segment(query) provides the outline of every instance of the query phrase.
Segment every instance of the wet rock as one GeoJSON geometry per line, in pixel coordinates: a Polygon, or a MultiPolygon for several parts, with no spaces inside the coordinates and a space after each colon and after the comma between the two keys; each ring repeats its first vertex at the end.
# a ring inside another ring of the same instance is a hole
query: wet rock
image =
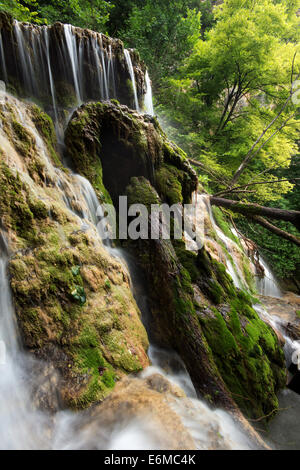
{"type": "MultiPolygon", "coordinates": [[[[20,23],[14,24],[11,16],[4,12],[0,12],[0,33],[2,37],[5,64],[0,79],[5,81],[8,89],[21,97],[33,97],[43,105],[44,109],[54,117],[63,118],[65,109],[72,110],[79,101],[97,101],[110,98],[119,100],[123,104],[133,107],[131,79],[124,55],[124,45],[121,41],[90,30],[77,27],[70,27],[58,22],[46,28],[31,24],[20,23]],[[72,42],[72,54],[69,52],[68,41],[72,42]],[[51,88],[48,65],[50,69],[53,82],[51,88]],[[30,61],[22,58],[30,55],[30,61]]],[[[142,109],[144,95],[146,91],[145,78],[146,67],[135,50],[131,50],[130,54],[135,75],[138,98],[142,109]]]]}
{"type": "Polygon", "coordinates": [[[117,259],[109,255],[93,223],[82,231],[82,221],[73,210],[75,206],[82,213],[89,214],[89,208],[82,192],[81,181],[63,169],[56,153],[51,135],[53,123],[36,107],[8,96],[0,107],[1,116],[4,124],[0,132],[0,144],[2,151],[0,155],[0,208],[3,228],[8,234],[11,251],[9,266],[10,280],[18,323],[24,345],[47,365],[36,378],[39,387],[34,388],[34,395],[37,405],[50,410],[57,409],[58,403],[52,392],[57,387],[60,401],[69,406],[81,408],[104,398],[111,390],[118,379],[129,373],[140,371],[150,363],[147,356],[148,338],[140,318],[140,312],[132,295],[127,272],[117,259]],[[60,373],[60,379],[54,377],[52,366],[60,373]],[[48,182],[39,175],[41,167],[48,182]],[[99,375],[99,367],[104,369],[103,374],[99,375]]]}

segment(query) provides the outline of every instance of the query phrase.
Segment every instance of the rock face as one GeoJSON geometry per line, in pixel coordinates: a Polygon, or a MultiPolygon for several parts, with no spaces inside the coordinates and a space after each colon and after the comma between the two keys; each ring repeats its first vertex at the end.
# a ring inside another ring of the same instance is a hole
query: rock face
{"type": "MultiPolygon", "coordinates": [[[[285,385],[285,373],[284,356],[274,331],[263,322],[252,308],[250,297],[235,288],[223,265],[212,259],[204,247],[196,254],[185,249],[184,241],[156,240],[139,240],[128,244],[138,258],[146,276],[151,304],[152,326],[157,342],[174,348],[184,361],[198,394],[213,403],[237,410],[236,403],[248,416],[257,417],[265,416],[278,407],[276,391],[285,385]]],[[[140,116],[123,106],[106,103],[84,105],[74,113],[66,133],[66,142],[69,156],[76,171],[88,177],[97,190],[103,191],[99,177],[116,205],[119,195],[127,194],[129,204],[142,203],[147,206],[161,202],[176,203],[188,203],[197,187],[197,179],[183,152],[169,142],[156,121],[145,116],[140,116]]]]}
{"type": "Polygon", "coordinates": [[[1,229],[7,233],[12,253],[9,266],[9,273],[19,327],[24,345],[39,358],[53,365],[61,373],[58,386],[61,403],[76,407],[83,407],[106,396],[123,375],[141,370],[149,364],[147,354],[148,342],[147,335],[140,319],[140,313],[131,293],[128,274],[122,265],[106,251],[91,219],[84,193],[82,180],[63,168],[55,151],[55,135],[51,119],[36,106],[24,103],[7,95],[0,102],[0,114],[2,125],[0,131],[0,201],[1,229]]]}
{"type": "MultiPolygon", "coordinates": [[[[73,109],[81,103],[91,100],[110,99],[117,99],[122,103],[134,108],[133,86],[128,66],[124,54],[124,44],[120,41],[92,31],[58,23],[48,27],[15,22],[7,13],[0,12],[0,79],[6,83],[8,90],[13,92],[22,97],[33,97],[54,119],[63,119],[64,111],[73,109]]],[[[138,98],[140,107],[143,108],[143,97],[146,91],[145,76],[145,68],[136,51],[131,50],[130,55],[134,72],[138,98]]]]}
{"type": "Polygon", "coordinates": [[[115,204],[119,195],[124,195],[126,188],[130,183],[132,177],[145,177],[156,187],[159,194],[167,194],[167,200],[170,204],[185,202],[189,202],[192,193],[197,187],[197,176],[190,166],[183,151],[167,140],[155,118],[141,115],[134,112],[125,106],[114,103],[103,103],[86,104],[75,111],[66,131],[65,142],[75,170],[89,178],[94,186],[101,190],[99,179],[103,177],[103,183],[115,204]]]}
{"type": "Polygon", "coordinates": [[[220,410],[216,412],[200,401],[189,399],[185,396],[183,391],[155,369],[151,368],[137,377],[126,377],[120,381],[112,392],[101,404],[97,404],[83,413],[78,413],[73,419],[73,423],[67,427],[63,437],[62,448],[126,450],[212,450],[249,449],[266,448],[263,442],[253,431],[247,422],[242,423],[241,429],[237,429],[232,418],[225,412],[220,410]]]}

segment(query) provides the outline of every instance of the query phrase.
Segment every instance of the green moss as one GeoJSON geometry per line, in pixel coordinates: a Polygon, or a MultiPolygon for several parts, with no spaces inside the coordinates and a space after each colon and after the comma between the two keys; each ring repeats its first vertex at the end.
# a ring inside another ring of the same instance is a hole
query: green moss
{"type": "Polygon", "coordinates": [[[249,287],[250,291],[252,294],[256,294],[256,288],[255,277],[250,270],[250,262],[245,256],[245,260],[244,258],[242,266],[243,269],[244,277],[248,287],[249,287]]]}
{"type": "Polygon", "coordinates": [[[126,193],[128,197],[128,203],[129,205],[141,203],[145,205],[150,212],[151,208],[151,204],[160,204],[159,198],[156,192],[147,179],[143,177],[133,177],[130,182],[130,185],[126,189],[126,193]]]}
{"type": "Polygon", "coordinates": [[[16,139],[15,142],[16,147],[19,152],[24,156],[30,156],[32,149],[33,151],[34,145],[34,141],[33,137],[27,129],[21,125],[18,121],[14,120],[12,120],[11,125],[16,139]]]}
{"type": "Polygon", "coordinates": [[[80,374],[87,374],[89,377],[88,384],[85,389],[76,400],[76,407],[86,407],[93,401],[102,399],[106,396],[110,389],[114,387],[115,383],[115,375],[112,367],[103,357],[100,347],[100,343],[97,331],[93,327],[85,326],[82,331],[78,341],[78,346],[74,351],[74,362],[77,369],[80,374]]]}
{"type": "Polygon", "coordinates": [[[240,242],[238,238],[233,234],[227,221],[219,207],[213,206],[212,209],[215,220],[220,229],[222,230],[225,235],[240,246],[240,242]]]}
{"type": "Polygon", "coordinates": [[[56,135],[52,119],[36,105],[31,105],[31,114],[32,120],[43,139],[47,147],[53,162],[56,166],[61,167],[62,165],[56,149],[55,151],[57,142],[56,139],[56,135]]]}
{"type": "Polygon", "coordinates": [[[216,310],[213,316],[201,316],[200,319],[204,332],[218,368],[234,399],[249,417],[261,417],[279,408],[276,396],[276,391],[285,385],[284,355],[279,345],[275,334],[268,325],[263,322],[249,304],[249,297],[241,291],[237,296],[230,301],[231,307],[226,316],[222,317],[216,310]]]}
{"type": "Polygon", "coordinates": [[[156,185],[159,195],[171,205],[183,202],[182,190],[182,186],[180,182],[180,172],[176,168],[169,165],[163,165],[156,173],[156,185]]]}
{"type": "Polygon", "coordinates": [[[174,243],[176,254],[179,260],[182,265],[188,272],[190,276],[190,278],[192,282],[196,282],[199,278],[200,276],[199,271],[197,267],[197,255],[194,253],[185,249],[185,243],[182,241],[175,240],[174,243]]]}
{"type": "Polygon", "coordinates": [[[208,280],[208,284],[209,288],[208,289],[207,294],[215,304],[220,304],[224,299],[224,292],[221,286],[218,282],[213,279],[209,279],[211,280],[208,280]]]}
{"type": "Polygon", "coordinates": [[[228,328],[223,318],[220,313],[216,310],[214,310],[214,317],[208,318],[205,324],[206,337],[209,345],[213,345],[213,350],[214,354],[224,355],[228,361],[230,356],[235,357],[238,351],[238,347],[234,337],[228,328]]]}
{"type": "Polygon", "coordinates": [[[168,194],[170,201],[175,202],[189,202],[192,192],[197,188],[197,178],[180,149],[168,142],[159,125],[154,122],[149,123],[143,116],[138,116],[126,108],[115,103],[92,103],[78,109],[69,124],[66,134],[66,141],[70,156],[73,161],[77,171],[87,177],[100,192],[104,192],[102,180],[102,167],[106,169],[105,181],[107,188],[111,193],[114,201],[119,194],[130,182],[131,177],[146,176],[158,190],[168,194]],[[116,166],[121,165],[123,159],[126,170],[121,173],[116,166]],[[165,155],[166,160],[162,170],[165,155]]]}
{"type": "Polygon", "coordinates": [[[0,172],[0,207],[1,213],[5,215],[4,223],[6,227],[15,229],[18,235],[23,238],[31,240],[35,238],[36,234],[33,221],[34,217],[29,207],[28,194],[28,187],[23,183],[21,181],[18,174],[15,175],[3,161],[0,164],[1,171],[0,172]]]}

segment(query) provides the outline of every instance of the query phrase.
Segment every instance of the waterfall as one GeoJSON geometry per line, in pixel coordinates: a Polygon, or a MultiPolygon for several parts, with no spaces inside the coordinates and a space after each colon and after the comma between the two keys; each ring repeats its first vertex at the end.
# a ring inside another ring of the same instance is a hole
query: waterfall
{"type": "Polygon", "coordinates": [[[147,70],[145,75],[146,87],[147,88],[144,100],[144,107],[148,115],[154,116],[153,100],[152,91],[152,87],[149,75],[148,70],[147,70]]]}
{"type": "Polygon", "coordinates": [[[108,82],[109,84],[112,83],[112,94],[113,98],[116,98],[117,95],[116,90],[115,70],[115,67],[112,52],[112,48],[110,43],[109,48],[109,53],[108,72],[108,82]]]}
{"type": "MultiPolygon", "coordinates": [[[[18,340],[18,332],[12,300],[7,269],[10,255],[6,238],[0,234],[0,351],[1,355],[0,360],[0,449],[122,449],[160,449],[162,439],[161,430],[151,422],[151,417],[142,413],[135,419],[130,418],[125,424],[116,413],[111,416],[111,421],[105,425],[101,419],[104,407],[96,414],[86,412],[56,411],[52,416],[36,409],[32,396],[32,387],[39,385],[40,375],[45,379],[43,363],[33,359],[31,354],[26,354],[18,340]],[[7,350],[4,362],[3,349],[7,350]],[[140,439],[135,442],[136,435],[140,439]]],[[[240,431],[229,414],[219,410],[212,410],[202,402],[196,399],[194,388],[183,364],[173,351],[162,351],[151,345],[149,353],[154,367],[148,369],[138,377],[130,377],[128,380],[138,384],[153,374],[159,374],[170,382],[183,388],[191,399],[187,401],[176,400],[170,405],[194,440],[198,449],[207,449],[217,445],[221,448],[249,448],[251,445],[244,433],[240,431]]],[[[41,159],[46,167],[47,175],[52,182],[56,198],[70,210],[70,216],[74,214],[78,220],[78,228],[84,223],[84,230],[94,230],[97,220],[99,202],[92,186],[84,177],[68,173],[54,167],[48,158],[45,145],[26,112],[26,105],[7,95],[10,105],[17,110],[16,117],[33,135],[41,159]],[[81,211],[75,211],[73,207],[82,207],[81,211]]],[[[142,306],[145,295],[142,289],[138,272],[135,276],[133,261],[124,250],[107,247],[107,251],[129,268],[137,302],[142,306]]],[[[34,182],[20,169],[20,178],[35,190],[34,182]]],[[[101,244],[101,232],[98,237],[101,244]]],[[[53,380],[51,374],[47,380],[53,380]]],[[[140,396],[141,404],[144,396],[140,396]]]]}
{"type": "Polygon", "coordinates": [[[4,234],[0,231],[0,337],[2,354],[5,350],[5,355],[0,362],[0,414],[1,418],[0,427],[0,449],[38,449],[42,444],[41,440],[42,434],[40,426],[45,418],[39,416],[39,413],[34,413],[30,398],[29,389],[26,379],[27,358],[21,349],[16,324],[7,271],[9,252],[4,234]]]}
{"type": "Polygon", "coordinates": [[[79,85],[79,80],[78,76],[79,72],[79,65],[77,45],[76,38],[73,33],[73,27],[69,24],[64,24],[64,32],[67,48],[66,59],[70,59],[73,78],[76,95],[77,101],[78,106],[82,100],[79,85]]]}
{"type": "Polygon", "coordinates": [[[135,76],[130,52],[126,49],[124,51],[125,57],[130,75],[133,91],[135,107],[135,109],[139,111],[139,106],[137,92],[135,76]]]}
{"type": "MultiPolygon", "coordinates": [[[[54,114],[54,121],[56,125],[57,127],[58,125],[58,117],[57,104],[56,100],[54,84],[52,72],[50,59],[49,42],[49,37],[47,33],[47,29],[45,26],[43,29],[43,33],[44,41],[46,45],[46,56],[48,69],[50,85],[51,94],[53,106],[54,114]]],[[[57,128],[57,132],[58,134],[58,130],[57,128]]]]}
{"type": "Polygon", "coordinates": [[[235,258],[235,254],[232,249],[234,244],[236,250],[240,252],[242,250],[229,238],[228,238],[218,226],[213,215],[209,197],[207,194],[198,194],[197,197],[196,204],[200,204],[203,202],[209,219],[212,226],[217,236],[220,241],[225,247],[228,253],[228,254],[222,248],[222,252],[224,256],[226,261],[226,265],[225,265],[227,272],[231,277],[234,283],[235,287],[241,289],[245,289],[247,286],[242,272],[239,266],[238,260],[235,258]],[[234,265],[228,255],[232,256],[232,260],[236,263],[234,265]]]}
{"type": "Polygon", "coordinates": [[[28,28],[21,29],[20,23],[16,20],[14,23],[14,32],[17,43],[17,51],[18,57],[15,59],[19,61],[20,67],[27,93],[31,96],[36,96],[37,92],[36,75],[33,66],[30,55],[26,51],[26,47],[25,42],[28,31],[28,28]]]}
{"type": "MultiPolygon", "coordinates": [[[[199,205],[200,209],[205,211],[216,234],[218,239],[226,250],[226,251],[221,247],[222,254],[225,258],[226,262],[226,269],[229,275],[231,276],[235,286],[241,289],[247,289],[248,286],[243,273],[241,269],[238,254],[242,253],[241,248],[234,241],[224,234],[222,230],[218,227],[213,214],[208,195],[204,194],[197,194],[197,200],[194,199],[194,203],[199,205]]],[[[282,297],[282,292],[271,269],[264,258],[259,257],[259,262],[262,267],[264,272],[263,276],[259,276],[254,263],[250,260],[252,267],[253,275],[256,275],[256,287],[259,294],[263,296],[278,297],[278,298],[282,297]]],[[[230,229],[236,238],[240,239],[240,236],[234,228],[230,229]]],[[[210,240],[210,237],[205,237],[209,240],[210,240]]]]}
{"type": "Polygon", "coordinates": [[[5,57],[4,52],[2,36],[1,30],[0,32],[0,62],[3,75],[3,79],[6,84],[8,80],[8,79],[6,67],[5,57]]]}
{"type": "MultiPolygon", "coordinates": [[[[53,119],[60,138],[70,113],[83,102],[107,100],[114,98],[122,103],[139,110],[139,95],[143,95],[143,89],[137,86],[135,75],[135,64],[129,50],[124,50],[120,41],[110,38],[99,33],[81,29],[68,24],[55,23],[51,26],[38,26],[19,22],[15,20],[10,33],[0,27],[0,80],[4,81],[8,90],[12,90],[23,97],[36,100],[53,119]],[[126,85],[128,80],[132,83],[133,99],[126,85]]],[[[148,94],[146,101],[151,108],[150,97],[151,87],[147,86],[148,94]]]]}
{"type": "MultiPolygon", "coordinates": [[[[57,412],[53,417],[34,409],[31,401],[29,384],[26,380],[26,370],[33,367],[37,368],[37,363],[30,361],[20,347],[17,340],[17,331],[14,319],[14,313],[7,273],[8,251],[0,252],[0,286],[1,290],[0,307],[0,338],[7,346],[7,358],[4,364],[0,364],[0,390],[1,394],[0,409],[0,449],[69,449],[150,450],[163,449],[160,443],[160,431],[151,422],[151,418],[142,415],[138,418],[125,424],[115,414],[112,419],[107,430],[101,422],[101,415],[87,417],[86,413],[73,413],[66,411],[57,412]]],[[[192,436],[199,450],[210,448],[219,440],[221,447],[232,449],[247,449],[252,448],[247,438],[238,428],[229,414],[220,410],[213,411],[206,405],[193,397],[189,403],[173,402],[172,407],[181,420],[186,429],[192,436]]],[[[172,353],[167,353],[152,347],[152,355],[155,363],[163,365],[164,360],[179,364],[179,372],[172,372],[172,364],[170,364],[168,374],[159,366],[149,368],[140,376],[141,380],[154,374],[161,374],[173,383],[184,388],[190,396],[194,397],[195,393],[189,377],[179,359],[172,353]]],[[[88,194],[88,198],[92,195],[91,210],[95,201],[95,194],[88,194]]],[[[1,241],[4,240],[0,232],[1,241]]]]}
{"type": "Polygon", "coordinates": [[[279,298],[283,296],[280,288],[275,277],[267,263],[261,256],[259,261],[264,270],[264,277],[257,276],[257,289],[260,295],[265,296],[275,297],[279,298]]]}

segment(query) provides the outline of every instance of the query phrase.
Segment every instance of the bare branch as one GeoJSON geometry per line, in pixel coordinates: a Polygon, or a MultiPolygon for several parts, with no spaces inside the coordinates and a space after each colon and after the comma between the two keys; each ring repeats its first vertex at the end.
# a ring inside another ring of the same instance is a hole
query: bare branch
{"type": "Polygon", "coordinates": [[[243,188],[247,188],[251,186],[262,185],[269,184],[273,184],[283,182],[287,182],[300,181],[300,178],[292,178],[288,179],[270,180],[260,182],[248,183],[244,185],[231,188],[230,189],[221,191],[213,195],[216,197],[220,196],[224,194],[228,194],[233,192],[237,192],[243,188]]]}
{"type": "MultiPolygon", "coordinates": [[[[249,163],[258,153],[270,140],[276,134],[282,129],[291,118],[294,114],[287,119],[259,148],[256,152],[253,153],[254,150],[260,142],[271,127],[272,127],[282,114],[288,105],[291,100],[294,93],[293,88],[293,84],[291,84],[288,97],[282,106],[277,114],[264,130],[258,138],[254,143],[247,154],[242,163],[234,175],[232,180],[231,185],[235,184],[249,163]]],[[[296,81],[300,77],[300,73],[296,77],[296,81]]],[[[294,58],[293,62],[292,69],[294,66],[294,58]]]]}

